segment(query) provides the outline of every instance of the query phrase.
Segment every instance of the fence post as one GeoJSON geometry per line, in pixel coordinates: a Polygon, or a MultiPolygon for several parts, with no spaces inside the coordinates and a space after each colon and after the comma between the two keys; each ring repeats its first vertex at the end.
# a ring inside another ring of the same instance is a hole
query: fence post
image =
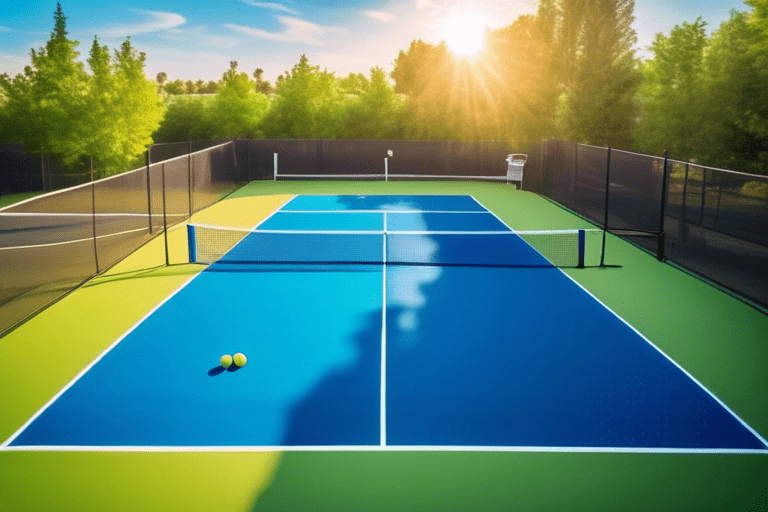
{"type": "Polygon", "coordinates": [[[681,245],[687,245],[688,232],[687,223],[687,193],[689,174],[689,162],[686,162],[685,167],[685,174],[684,178],[680,217],[678,232],[678,239],[681,245]]]}
{"type": "Polygon", "coordinates": [[[99,267],[98,254],[97,244],[96,221],[96,214],[95,191],[94,171],[93,164],[93,159],[91,155],[90,160],[91,188],[92,192],[92,225],[94,248],[94,253],[96,269],[97,275],[100,271],[99,267]]]}
{"type": "Polygon", "coordinates": [[[193,213],[193,202],[192,179],[191,165],[192,157],[192,141],[189,141],[188,154],[188,187],[189,213],[189,217],[191,217],[193,213]]]}
{"type": "Polygon", "coordinates": [[[147,190],[148,208],[149,230],[150,236],[153,232],[152,213],[151,185],[151,175],[150,171],[151,157],[151,144],[146,151],[146,160],[147,190]]]}
{"type": "Polygon", "coordinates": [[[166,266],[170,265],[169,264],[168,237],[167,215],[166,196],[165,170],[165,166],[164,162],[161,166],[161,174],[162,194],[163,216],[163,225],[165,248],[165,252],[166,266]]]}
{"type": "Polygon", "coordinates": [[[574,153],[574,163],[573,184],[573,188],[570,192],[575,196],[576,190],[576,185],[578,182],[578,170],[579,172],[578,162],[579,144],[577,141],[574,145],[575,150],[574,153]]]}
{"type": "Polygon", "coordinates": [[[611,153],[611,147],[607,148],[606,178],[605,191],[604,219],[601,254],[600,267],[604,267],[604,263],[606,239],[606,234],[609,227],[609,206],[610,184],[610,173],[611,153]]]}
{"type": "Polygon", "coordinates": [[[657,259],[664,262],[666,258],[665,253],[665,214],[667,194],[668,156],[668,151],[664,149],[664,164],[662,176],[662,185],[660,211],[659,233],[657,259]]]}

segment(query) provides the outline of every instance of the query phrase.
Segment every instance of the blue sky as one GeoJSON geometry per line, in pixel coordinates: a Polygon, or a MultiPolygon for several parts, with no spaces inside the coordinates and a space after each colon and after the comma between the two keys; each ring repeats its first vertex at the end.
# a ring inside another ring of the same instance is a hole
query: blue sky
{"type": "MultiPolygon", "coordinates": [[[[269,81],[298,62],[300,54],[306,54],[311,62],[342,76],[350,72],[366,72],[376,64],[390,72],[399,51],[406,49],[412,40],[418,38],[435,43],[446,39],[451,19],[473,16],[489,29],[507,26],[522,14],[535,13],[539,0],[358,0],[354,1],[290,0],[62,0],[62,6],[67,17],[70,38],[80,41],[81,60],[86,57],[94,36],[114,50],[130,34],[135,47],[147,54],[146,75],[153,77],[162,70],[170,78],[218,80],[233,60],[238,61],[240,69],[250,73],[261,67],[269,81]]],[[[0,73],[18,74],[28,62],[30,49],[43,47],[53,27],[54,0],[4,0],[0,20],[0,73]]],[[[638,34],[638,51],[648,46],[657,32],[667,33],[675,25],[702,17],[712,30],[729,17],[731,9],[750,10],[741,0],[635,0],[635,29],[638,34]]]]}

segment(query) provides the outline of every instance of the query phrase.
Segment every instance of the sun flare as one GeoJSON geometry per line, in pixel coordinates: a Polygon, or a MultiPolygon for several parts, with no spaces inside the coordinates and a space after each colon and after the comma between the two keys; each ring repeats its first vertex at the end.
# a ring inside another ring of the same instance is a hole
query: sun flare
{"type": "Polygon", "coordinates": [[[446,42],[451,51],[458,55],[465,56],[473,56],[480,50],[484,43],[485,29],[481,21],[477,18],[464,16],[454,16],[450,21],[447,27],[446,36],[446,42]]]}

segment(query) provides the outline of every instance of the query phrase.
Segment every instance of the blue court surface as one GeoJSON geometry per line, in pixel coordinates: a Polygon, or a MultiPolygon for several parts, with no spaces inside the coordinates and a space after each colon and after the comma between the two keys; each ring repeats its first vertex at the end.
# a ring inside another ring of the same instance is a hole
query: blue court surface
{"type": "Polygon", "coordinates": [[[606,451],[767,452],[766,441],[653,344],[549,262],[471,196],[297,196],[137,324],[3,444],[5,449],[417,449],[606,451]],[[246,353],[247,366],[225,370],[217,363],[222,354],[246,353]]]}

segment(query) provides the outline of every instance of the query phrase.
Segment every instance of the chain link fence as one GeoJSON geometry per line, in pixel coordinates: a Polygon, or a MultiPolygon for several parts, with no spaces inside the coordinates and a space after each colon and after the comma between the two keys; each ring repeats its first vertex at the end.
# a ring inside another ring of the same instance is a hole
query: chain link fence
{"type": "Polygon", "coordinates": [[[547,197],[609,231],[613,232],[653,253],[735,293],[763,310],[768,309],[768,177],[712,168],[692,163],[557,140],[545,140],[534,145],[526,167],[526,188],[547,197]]]}
{"type": "Polygon", "coordinates": [[[208,142],[203,144],[191,143],[152,146],[147,153],[147,166],[135,170],[31,198],[0,210],[0,336],[48,304],[65,295],[93,276],[112,266],[153,237],[167,232],[169,228],[188,219],[191,214],[212,204],[242,185],[247,179],[238,163],[233,142],[215,144],[208,142]]]}

